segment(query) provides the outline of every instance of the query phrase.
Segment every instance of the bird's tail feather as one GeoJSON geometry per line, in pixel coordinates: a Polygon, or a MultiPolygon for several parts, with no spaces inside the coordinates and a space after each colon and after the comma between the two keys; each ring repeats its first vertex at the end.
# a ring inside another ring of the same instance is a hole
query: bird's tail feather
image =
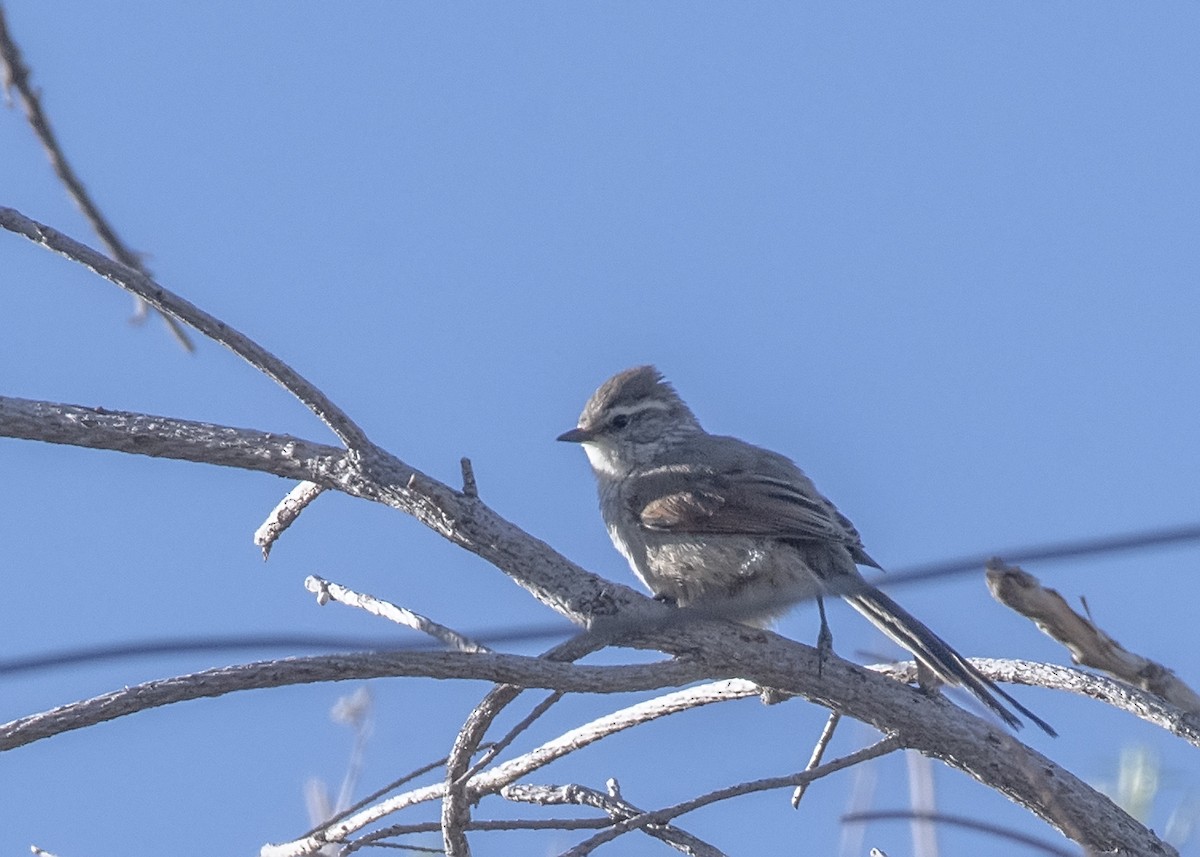
{"type": "Polygon", "coordinates": [[[1003,689],[986,677],[972,664],[915,617],[880,590],[867,585],[843,596],[846,601],[893,641],[910,652],[923,664],[945,682],[965,687],[998,716],[1012,727],[1018,728],[1023,724],[1001,699],[1052,737],[1057,734],[1049,725],[1031,712],[1003,689]]]}

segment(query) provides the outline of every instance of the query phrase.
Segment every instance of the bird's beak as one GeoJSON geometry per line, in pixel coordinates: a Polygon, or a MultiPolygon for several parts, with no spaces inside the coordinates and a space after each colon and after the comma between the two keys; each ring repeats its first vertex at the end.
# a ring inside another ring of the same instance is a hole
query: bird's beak
{"type": "Polygon", "coordinates": [[[579,428],[575,428],[560,435],[556,438],[557,441],[577,443],[583,443],[593,439],[593,433],[587,429],[579,428]]]}

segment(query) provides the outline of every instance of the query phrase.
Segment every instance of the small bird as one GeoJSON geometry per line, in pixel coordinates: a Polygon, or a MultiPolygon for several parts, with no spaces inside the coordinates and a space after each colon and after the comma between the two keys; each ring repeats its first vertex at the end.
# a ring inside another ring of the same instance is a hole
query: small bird
{"type": "Polygon", "coordinates": [[[789,458],[735,438],[708,434],[675,390],[652,365],[622,371],[602,384],[588,400],[576,427],[556,439],[582,444],[597,479],[601,511],[613,544],[656,598],[681,606],[712,610],[754,625],[766,625],[804,598],[816,597],[821,615],[820,649],[832,646],[820,596],[838,594],[885,634],[916,657],[918,664],[942,681],[967,688],[1012,728],[1023,725],[1005,702],[1052,736],[1054,730],[987,677],[919,620],[863,578],[856,566],[881,567],[866,551],[855,527],[789,458]]]}

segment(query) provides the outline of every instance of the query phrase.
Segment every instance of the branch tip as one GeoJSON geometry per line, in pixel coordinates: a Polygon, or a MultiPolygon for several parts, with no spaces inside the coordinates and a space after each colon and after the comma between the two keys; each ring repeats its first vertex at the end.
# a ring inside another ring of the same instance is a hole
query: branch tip
{"type": "Polygon", "coordinates": [[[464,456],[460,460],[463,484],[462,493],[469,498],[478,498],[478,489],[475,475],[473,469],[472,463],[469,458],[464,456]]]}
{"type": "Polygon", "coordinates": [[[304,584],[305,588],[316,595],[316,599],[319,606],[323,606],[333,599],[329,589],[329,585],[327,581],[315,575],[311,575],[305,578],[304,584]]]}
{"type": "Polygon", "coordinates": [[[307,480],[299,483],[278,503],[254,534],[254,543],[262,549],[264,561],[268,560],[270,551],[275,542],[298,517],[303,510],[325,490],[322,486],[307,480]]]}

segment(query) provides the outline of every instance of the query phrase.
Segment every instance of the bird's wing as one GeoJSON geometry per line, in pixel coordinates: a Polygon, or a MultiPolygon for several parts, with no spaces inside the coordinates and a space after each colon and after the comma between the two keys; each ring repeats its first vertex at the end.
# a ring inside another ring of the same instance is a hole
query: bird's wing
{"type": "Polygon", "coordinates": [[[721,472],[699,468],[664,467],[649,470],[635,477],[627,492],[631,509],[646,529],[665,532],[759,536],[842,543],[851,548],[861,548],[857,532],[829,501],[812,489],[806,477],[787,479],[746,469],[738,469],[721,472]]]}

